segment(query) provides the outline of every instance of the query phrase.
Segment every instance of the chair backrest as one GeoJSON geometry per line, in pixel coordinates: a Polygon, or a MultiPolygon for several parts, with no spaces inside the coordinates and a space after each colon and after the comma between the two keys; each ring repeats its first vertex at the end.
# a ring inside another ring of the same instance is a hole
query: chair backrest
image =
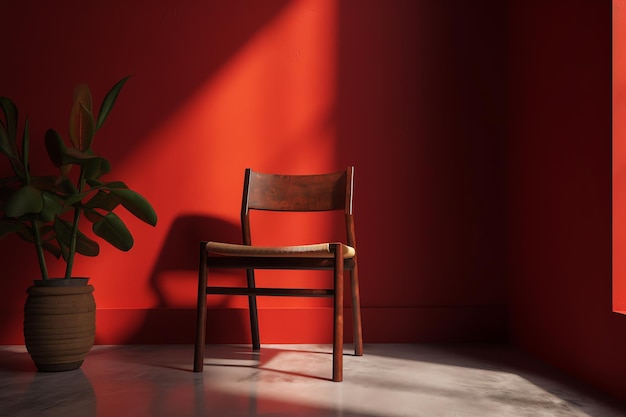
{"type": "Polygon", "coordinates": [[[250,231],[249,214],[250,210],[305,212],[318,211],[332,211],[343,210],[345,215],[347,236],[347,244],[354,245],[354,224],[352,214],[352,200],[354,167],[350,166],[344,171],[311,175],[280,175],[255,172],[251,169],[246,169],[245,175],[241,214],[241,219],[244,244],[250,244],[250,231]]]}

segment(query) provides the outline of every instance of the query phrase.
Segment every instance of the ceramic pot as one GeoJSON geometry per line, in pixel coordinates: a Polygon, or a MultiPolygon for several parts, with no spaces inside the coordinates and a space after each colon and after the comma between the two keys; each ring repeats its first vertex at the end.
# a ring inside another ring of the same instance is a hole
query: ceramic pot
{"type": "Polygon", "coordinates": [[[64,279],[54,279],[35,281],[34,285],[28,288],[28,296],[25,304],[24,317],[24,333],[26,347],[38,370],[43,371],[65,371],[79,368],[86,356],[93,346],[95,338],[95,313],[96,307],[93,295],[93,286],[88,284],[88,278],[73,278],[68,280],[64,279]]]}

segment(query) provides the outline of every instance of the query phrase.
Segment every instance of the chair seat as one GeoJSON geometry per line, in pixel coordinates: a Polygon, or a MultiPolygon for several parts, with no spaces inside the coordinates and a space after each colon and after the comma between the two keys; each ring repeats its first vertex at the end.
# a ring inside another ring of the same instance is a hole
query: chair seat
{"type": "MultiPolygon", "coordinates": [[[[270,257],[289,257],[300,258],[304,257],[317,258],[333,258],[334,254],[331,250],[331,243],[325,243],[289,246],[259,246],[224,243],[222,242],[208,242],[206,246],[207,252],[214,255],[231,256],[270,257]]],[[[341,244],[344,259],[349,259],[354,257],[356,253],[354,248],[345,244],[341,244]]]]}

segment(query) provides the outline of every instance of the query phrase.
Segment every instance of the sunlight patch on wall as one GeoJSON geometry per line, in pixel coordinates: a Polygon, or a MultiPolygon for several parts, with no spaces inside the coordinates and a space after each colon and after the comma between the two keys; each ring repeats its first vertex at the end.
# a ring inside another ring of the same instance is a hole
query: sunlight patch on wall
{"type": "Polygon", "coordinates": [[[623,1],[613,0],[613,7],[613,252],[612,256],[613,262],[613,310],[626,314],[626,6],[623,1]]]}
{"type": "MultiPolygon", "coordinates": [[[[170,271],[159,267],[161,257],[172,255],[165,249],[190,252],[195,260],[198,243],[193,231],[181,233],[173,229],[182,216],[205,217],[238,226],[244,168],[251,167],[259,172],[310,173],[344,168],[335,165],[335,119],[337,12],[336,0],[299,0],[292,2],[253,36],[179,108],[173,109],[170,117],[152,131],[142,142],[150,145],[141,148],[141,156],[130,155],[115,171],[154,205],[160,221],[155,230],[128,218],[128,224],[135,237],[136,244],[131,256],[102,248],[108,253],[88,263],[98,287],[104,307],[132,305],[136,307],[152,307],[163,303],[163,297],[158,294],[156,282],[163,288],[172,288],[162,280],[176,279],[177,283],[176,307],[195,305],[196,265],[191,261],[170,271]],[[120,295],[118,281],[131,275],[125,292],[120,295]],[[182,294],[190,294],[187,300],[182,294]]],[[[198,40],[197,54],[211,54],[211,44],[221,39],[198,40]]],[[[301,223],[300,228],[318,231],[318,225],[301,223]]],[[[273,225],[268,225],[261,232],[272,230],[273,225]]]]}

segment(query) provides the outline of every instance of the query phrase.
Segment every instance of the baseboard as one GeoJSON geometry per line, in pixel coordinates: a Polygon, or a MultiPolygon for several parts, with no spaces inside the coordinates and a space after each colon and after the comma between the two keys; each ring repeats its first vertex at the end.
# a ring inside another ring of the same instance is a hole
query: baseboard
{"type": "MultiPolygon", "coordinates": [[[[362,307],[363,341],[373,343],[463,342],[482,342],[503,341],[506,337],[506,316],[504,306],[454,306],[450,307],[362,307]]],[[[147,309],[120,309],[98,308],[97,313],[96,344],[182,344],[193,343],[196,313],[194,309],[175,309],[169,308],[147,309]]],[[[332,308],[268,308],[259,310],[260,331],[262,343],[330,343],[332,339],[332,308]]],[[[209,310],[207,317],[207,343],[250,343],[248,311],[243,309],[219,308],[209,310]]],[[[18,312],[4,312],[4,320],[0,321],[0,344],[23,344],[22,319],[18,312]],[[7,321],[7,315],[14,317],[7,321]]],[[[346,331],[345,342],[352,342],[351,309],[346,309],[344,321],[346,331]]]]}
{"type": "MultiPolygon", "coordinates": [[[[437,307],[433,308],[415,307],[400,308],[394,307],[362,308],[363,333],[365,341],[374,343],[447,342],[493,341],[504,339],[506,331],[506,321],[503,306],[464,306],[460,307],[437,307]]],[[[97,344],[136,344],[193,343],[196,310],[190,309],[103,309],[97,311],[97,344]]],[[[332,308],[311,308],[301,309],[269,308],[259,310],[259,316],[261,339],[263,343],[330,343],[332,339],[332,308]]],[[[208,310],[207,321],[207,343],[250,343],[250,337],[248,309],[217,308],[208,310]]],[[[352,341],[351,309],[345,312],[346,343],[352,341]]]]}

